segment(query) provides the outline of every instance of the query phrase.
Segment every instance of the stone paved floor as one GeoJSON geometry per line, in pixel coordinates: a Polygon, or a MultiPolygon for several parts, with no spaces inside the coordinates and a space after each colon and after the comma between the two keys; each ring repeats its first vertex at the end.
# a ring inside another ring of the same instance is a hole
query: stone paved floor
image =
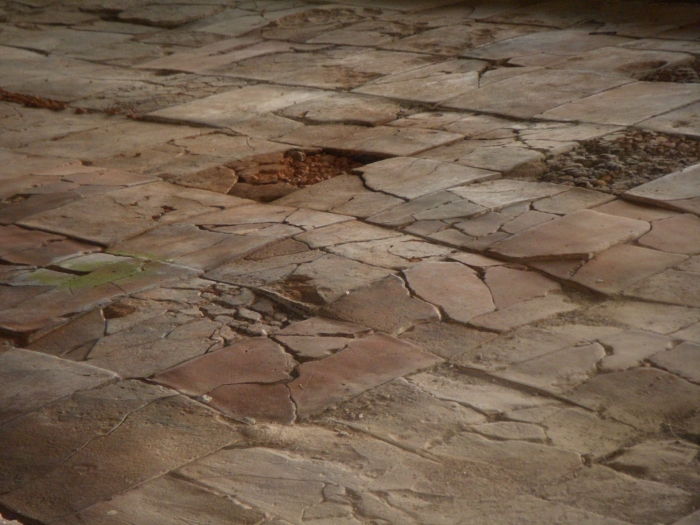
{"type": "Polygon", "coordinates": [[[336,3],[289,0],[0,0],[0,324],[0,508],[0,523],[131,525],[175,524],[442,525],[698,525],[700,515],[700,164],[626,191],[538,181],[552,159],[588,140],[616,140],[635,129],[692,137],[700,135],[700,83],[644,81],[679,77],[665,71],[690,67],[700,55],[700,4],[679,2],[532,0],[340,0],[336,3]],[[302,190],[270,176],[276,163],[322,152],[351,156],[361,167],[302,190]]]}

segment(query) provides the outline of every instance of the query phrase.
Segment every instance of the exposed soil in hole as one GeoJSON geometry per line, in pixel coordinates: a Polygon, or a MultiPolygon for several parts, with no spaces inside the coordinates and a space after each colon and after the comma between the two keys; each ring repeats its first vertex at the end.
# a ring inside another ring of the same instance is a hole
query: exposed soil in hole
{"type": "Polygon", "coordinates": [[[696,59],[693,62],[673,67],[665,68],[654,72],[641,79],[645,81],[660,82],[689,83],[700,83],[700,60],[696,59]]]}
{"type": "Polygon", "coordinates": [[[54,100],[40,97],[7,91],[1,88],[0,89],[0,100],[3,101],[21,104],[27,107],[44,109],[48,109],[56,111],[60,111],[67,108],[67,104],[54,100]]]}
{"type": "Polygon", "coordinates": [[[263,202],[269,202],[304,187],[321,182],[342,174],[346,174],[365,164],[357,159],[345,156],[323,152],[306,152],[299,150],[291,150],[286,152],[262,155],[243,161],[231,163],[226,166],[234,170],[238,178],[238,182],[234,184],[229,194],[246,198],[250,198],[263,202]]]}
{"type": "Polygon", "coordinates": [[[634,130],[629,130],[608,137],[582,142],[580,146],[570,152],[546,160],[548,171],[540,177],[542,181],[594,189],[613,194],[620,194],[630,189],[684,168],[700,161],[700,141],[686,137],[634,130]]]}

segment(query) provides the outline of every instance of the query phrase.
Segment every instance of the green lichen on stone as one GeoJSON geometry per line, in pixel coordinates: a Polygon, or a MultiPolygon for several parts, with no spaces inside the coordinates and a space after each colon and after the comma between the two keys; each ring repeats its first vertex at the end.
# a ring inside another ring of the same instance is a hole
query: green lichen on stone
{"type": "Polygon", "coordinates": [[[104,266],[86,275],[76,278],[67,285],[74,291],[92,288],[130,277],[142,271],[143,266],[146,262],[138,260],[130,260],[104,266]]]}

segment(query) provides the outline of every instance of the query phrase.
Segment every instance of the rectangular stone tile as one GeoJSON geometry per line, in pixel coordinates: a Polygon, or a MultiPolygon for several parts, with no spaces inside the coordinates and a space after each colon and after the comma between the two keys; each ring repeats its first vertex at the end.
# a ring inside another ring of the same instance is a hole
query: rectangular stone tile
{"type": "Polygon", "coordinates": [[[299,377],[289,385],[296,404],[299,417],[304,418],[324,410],[330,406],[392,379],[441,362],[439,358],[424,353],[410,345],[386,335],[378,334],[359,341],[350,343],[346,349],[323,360],[301,364],[299,371],[299,377]]]}
{"type": "Polygon", "coordinates": [[[615,87],[611,85],[607,87],[608,91],[583,98],[541,113],[542,118],[557,120],[592,122],[604,124],[631,125],[688,104],[698,101],[700,97],[700,87],[693,84],[684,84],[649,82],[636,82],[630,85],[609,89],[615,87]]]}
{"type": "MultiPolygon", "coordinates": [[[[629,83],[630,80],[610,75],[583,72],[543,69],[525,73],[485,86],[444,102],[445,107],[488,112],[522,118],[529,118],[566,103],[629,83]]],[[[616,123],[604,121],[602,123],[616,123]]]]}
{"type": "Polygon", "coordinates": [[[365,183],[373,190],[386,192],[396,196],[411,199],[456,186],[498,178],[501,175],[495,172],[424,159],[395,158],[367,165],[361,169],[365,183]]]}
{"type": "Polygon", "coordinates": [[[154,183],[147,185],[113,191],[107,194],[95,196],[76,201],[51,211],[40,213],[21,222],[25,226],[62,233],[73,237],[106,245],[114,244],[135,236],[163,224],[168,224],[225,207],[233,207],[249,203],[249,201],[231,196],[224,196],[200,190],[179,187],[165,183],[154,183]]]}
{"type": "Polygon", "coordinates": [[[63,517],[105,500],[130,488],[215,451],[239,439],[239,434],[205,407],[180,396],[159,399],[136,411],[108,434],[92,440],[47,475],[0,497],[2,504],[24,515],[38,520],[54,522],[63,517]]]}
{"type": "Polygon", "coordinates": [[[111,372],[83,364],[75,363],[28,350],[14,348],[0,353],[0,364],[2,371],[2,381],[0,385],[0,425],[5,425],[14,419],[81,390],[87,390],[116,380],[117,376],[111,372]]]}

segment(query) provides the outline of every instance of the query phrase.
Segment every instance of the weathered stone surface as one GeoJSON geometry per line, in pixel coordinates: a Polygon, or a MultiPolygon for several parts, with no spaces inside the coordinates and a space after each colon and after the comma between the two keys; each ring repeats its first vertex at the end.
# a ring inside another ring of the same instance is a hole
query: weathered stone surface
{"type": "Polygon", "coordinates": [[[4,423],[78,391],[85,390],[116,380],[117,376],[111,372],[83,364],[74,363],[32,351],[20,349],[11,349],[0,353],[0,360],[3,378],[0,389],[0,420],[4,423]]]}
{"type": "Polygon", "coordinates": [[[413,326],[428,322],[439,320],[441,315],[434,306],[411,296],[404,283],[401,279],[395,276],[390,276],[368,287],[351,293],[337,301],[323,310],[322,314],[352,322],[391,334],[400,334],[413,326]]]}
{"type": "Polygon", "coordinates": [[[667,270],[637,284],[625,293],[632,296],[648,300],[654,300],[672,304],[700,307],[700,300],[697,295],[700,291],[700,273],[696,272],[689,272],[673,270],[667,270]]]}
{"type": "Polygon", "coordinates": [[[299,417],[304,418],[324,410],[334,404],[354,396],[366,390],[395,378],[441,362],[441,359],[421,351],[409,344],[383,334],[377,334],[358,341],[351,342],[346,349],[322,360],[305,363],[299,366],[299,377],[289,384],[299,417]]]}
{"type": "Polygon", "coordinates": [[[475,317],[495,310],[493,299],[488,287],[480,280],[474,271],[459,263],[426,262],[404,272],[410,287],[419,297],[443,310],[449,318],[464,323],[468,322],[475,317]]]}
{"type": "Polygon", "coordinates": [[[680,376],[689,381],[696,383],[700,383],[700,376],[698,364],[700,361],[700,345],[689,342],[685,342],[668,351],[662,351],[652,357],[651,362],[656,365],[680,376]]]}
{"type": "Polygon", "coordinates": [[[491,292],[496,308],[506,308],[517,303],[539,297],[545,296],[554,291],[559,291],[560,287],[557,283],[546,278],[537,273],[513,269],[501,266],[487,268],[484,279],[491,292]]]}
{"type": "Polygon", "coordinates": [[[601,466],[594,466],[577,473],[567,480],[547,487],[540,493],[546,499],[594,512],[607,514],[619,519],[640,524],[653,524],[663,520],[680,518],[692,510],[692,494],[657,482],[640,480],[601,466]]]}
{"type": "Polygon", "coordinates": [[[595,208],[596,211],[643,221],[652,222],[678,215],[678,212],[666,209],[643,205],[621,200],[616,200],[595,208]]]}
{"type": "Polygon", "coordinates": [[[296,407],[292,401],[289,388],[286,384],[228,384],[220,386],[209,392],[207,401],[210,406],[233,418],[247,423],[266,422],[285,424],[290,424],[294,422],[296,417],[296,407]]]}
{"type": "Polygon", "coordinates": [[[132,23],[168,28],[172,28],[207,17],[214,15],[223,10],[223,6],[213,5],[199,5],[173,6],[155,4],[136,7],[131,7],[120,12],[118,16],[119,20],[132,23]]]}
{"type": "Polygon", "coordinates": [[[360,261],[370,265],[399,270],[410,268],[424,261],[439,260],[451,253],[451,249],[422,241],[412,236],[404,236],[388,239],[351,243],[346,243],[327,248],[331,252],[351,259],[360,261]]]}
{"type": "Polygon", "coordinates": [[[590,122],[619,125],[630,125],[660,114],[697,101],[700,97],[700,90],[697,86],[685,84],[678,84],[666,85],[650,82],[635,82],[635,83],[613,89],[571,102],[542,113],[541,117],[557,120],[590,122]]]}
{"type": "Polygon", "coordinates": [[[314,231],[301,234],[295,237],[295,239],[303,242],[313,249],[326,247],[353,242],[369,241],[397,237],[401,234],[382,228],[370,225],[357,221],[349,221],[325,227],[314,231]]]}
{"type": "Polygon", "coordinates": [[[204,395],[221,386],[227,385],[263,383],[274,383],[290,379],[289,373],[293,367],[293,360],[279,345],[266,338],[254,338],[208,354],[161,373],[154,377],[155,381],[190,395],[204,395]]]}
{"type": "Polygon", "coordinates": [[[609,372],[614,371],[620,371],[639,366],[641,362],[672,347],[672,340],[668,337],[639,330],[631,330],[599,338],[600,343],[612,350],[612,355],[607,355],[598,365],[601,371],[609,372]]]}
{"type": "Polygon", "coordinates": [[[48,474],[0,497],[2,504],[24,515],[43,521],[56,521],[63,516],[77,512],[150,479],[212,452],[237,440],[238,432],[218,419],[210,410],[179,396],[158,399],[133,413],[109,433],[89,442],[48,474]]]}
{"type": "Polygon", "coordinates": [[[457,324],[438,322],[416,325],[409,331],[405,332],[398,337],[405,340],[424,350],[446,359],[455,358],[464,353],[474,349],[496,337],[495,333],[479,331],[457,324]]]}
{"type": "Polygon", "coordinates": [[[146,483],[139,487],[87,508],[76,515],[67,517],[57,522],[60,525],[77,525],[90,522],[98,522],[108,525],[123,525],[144,519],[157,521],[168,520],[186,520],[195,525],[244,525],[264,519],[264,513],[245,507],[225,497],[184,480],[169,475],[146,483]]]}
{"type": "Polygon", "coordinates": [[[569,188],[547,183],[541,183],[513,180],[498,180],[450,190],[455,194],[472,202],[495,211],[499,211],[506,207],[555,195],[569,190],[569,188]]]}
{"type": "Polygon", "coordinates": [[[666,252],[694,255],[700,253],[700,218],[688,214],[684,214],[653,222],[651,231],[639,239],[640,244],[659,250],[666,252]]]}
{"type": "Polygon", "coordinates": [[[590,210],[580,210],[564,217],[527,230],[491,247],[490,251],[499,255],[517,259],[543,259],[560,257],[571,258],[589,257],[617,245],[640,237],[650,230],[649,223],[623,218],[611,219],[611,216],[590,210]]]}
{"type": "Polygon", "coordinates": [[[639,282],[670,267],[678,265],[685,260],[685,256],[678,254],[671,254],[630,245],[617,245],[597,255],[578,270],[572,278],[573,281],[597,291],[608,294],[618,294],[639,282]]]}
{"type": "Polygon", "coordinates": [[[543,212],[555,214],[564,215],[574,212],[581,209],[593,208],[614,200],[616,199],[610,195],[583,188],[574,188],[569,191],[550,198],[540,200],[532,204],[534,209],[543,212]]]}
{"type": "Polygon", "coordinates": [[[700,321],[700,310],[679,306],[656,304],[630,300],[625,302],[608,302],[590,309],[590,313],[601,319],[605,319],[631,327],[663,334],[668,334],[682,329],[700,321]]]}
{"type": "Polygon", "coordinates": [[[352,124],[381,125],[394,120],[402,109],[401,105],[393,101],[372,97],[366,97],[344,93],[325,96],[296,104],[287,108],[281,112],[282,116],[298,119],[311,123],[348,123],[352,124]]]}
{"type": "Polygon", "coordinates": [[[657,432],[663,422],[675,428],[683,428],[683,420],[692,415],[697,408],[697,401],[700,391],[699,387],[666,372],[649,368],[637,368],[626,371],[599,375],[573,391],[569,397],[576,402],[647,432],[657,432]]]}
{"type": "Polygon", "coordinates": [[[428,160],[405,158],[401,157],[373,163],[362,168],[363,178],[368,186],[377,191],[382,191],[400,197],[411,199],[452,187],[500,177],[498,173],[428,160]]]}
{"type": "Polygon", "coordinates": [[[580,307],[562,293],[551,293],[545,296],[534,298],[526,301],[520,302],[494,312],[476,317],[471,320],[470,324],[476,327],[499,332],[505,332],[524,325],[576,310],[580,307]]]}

